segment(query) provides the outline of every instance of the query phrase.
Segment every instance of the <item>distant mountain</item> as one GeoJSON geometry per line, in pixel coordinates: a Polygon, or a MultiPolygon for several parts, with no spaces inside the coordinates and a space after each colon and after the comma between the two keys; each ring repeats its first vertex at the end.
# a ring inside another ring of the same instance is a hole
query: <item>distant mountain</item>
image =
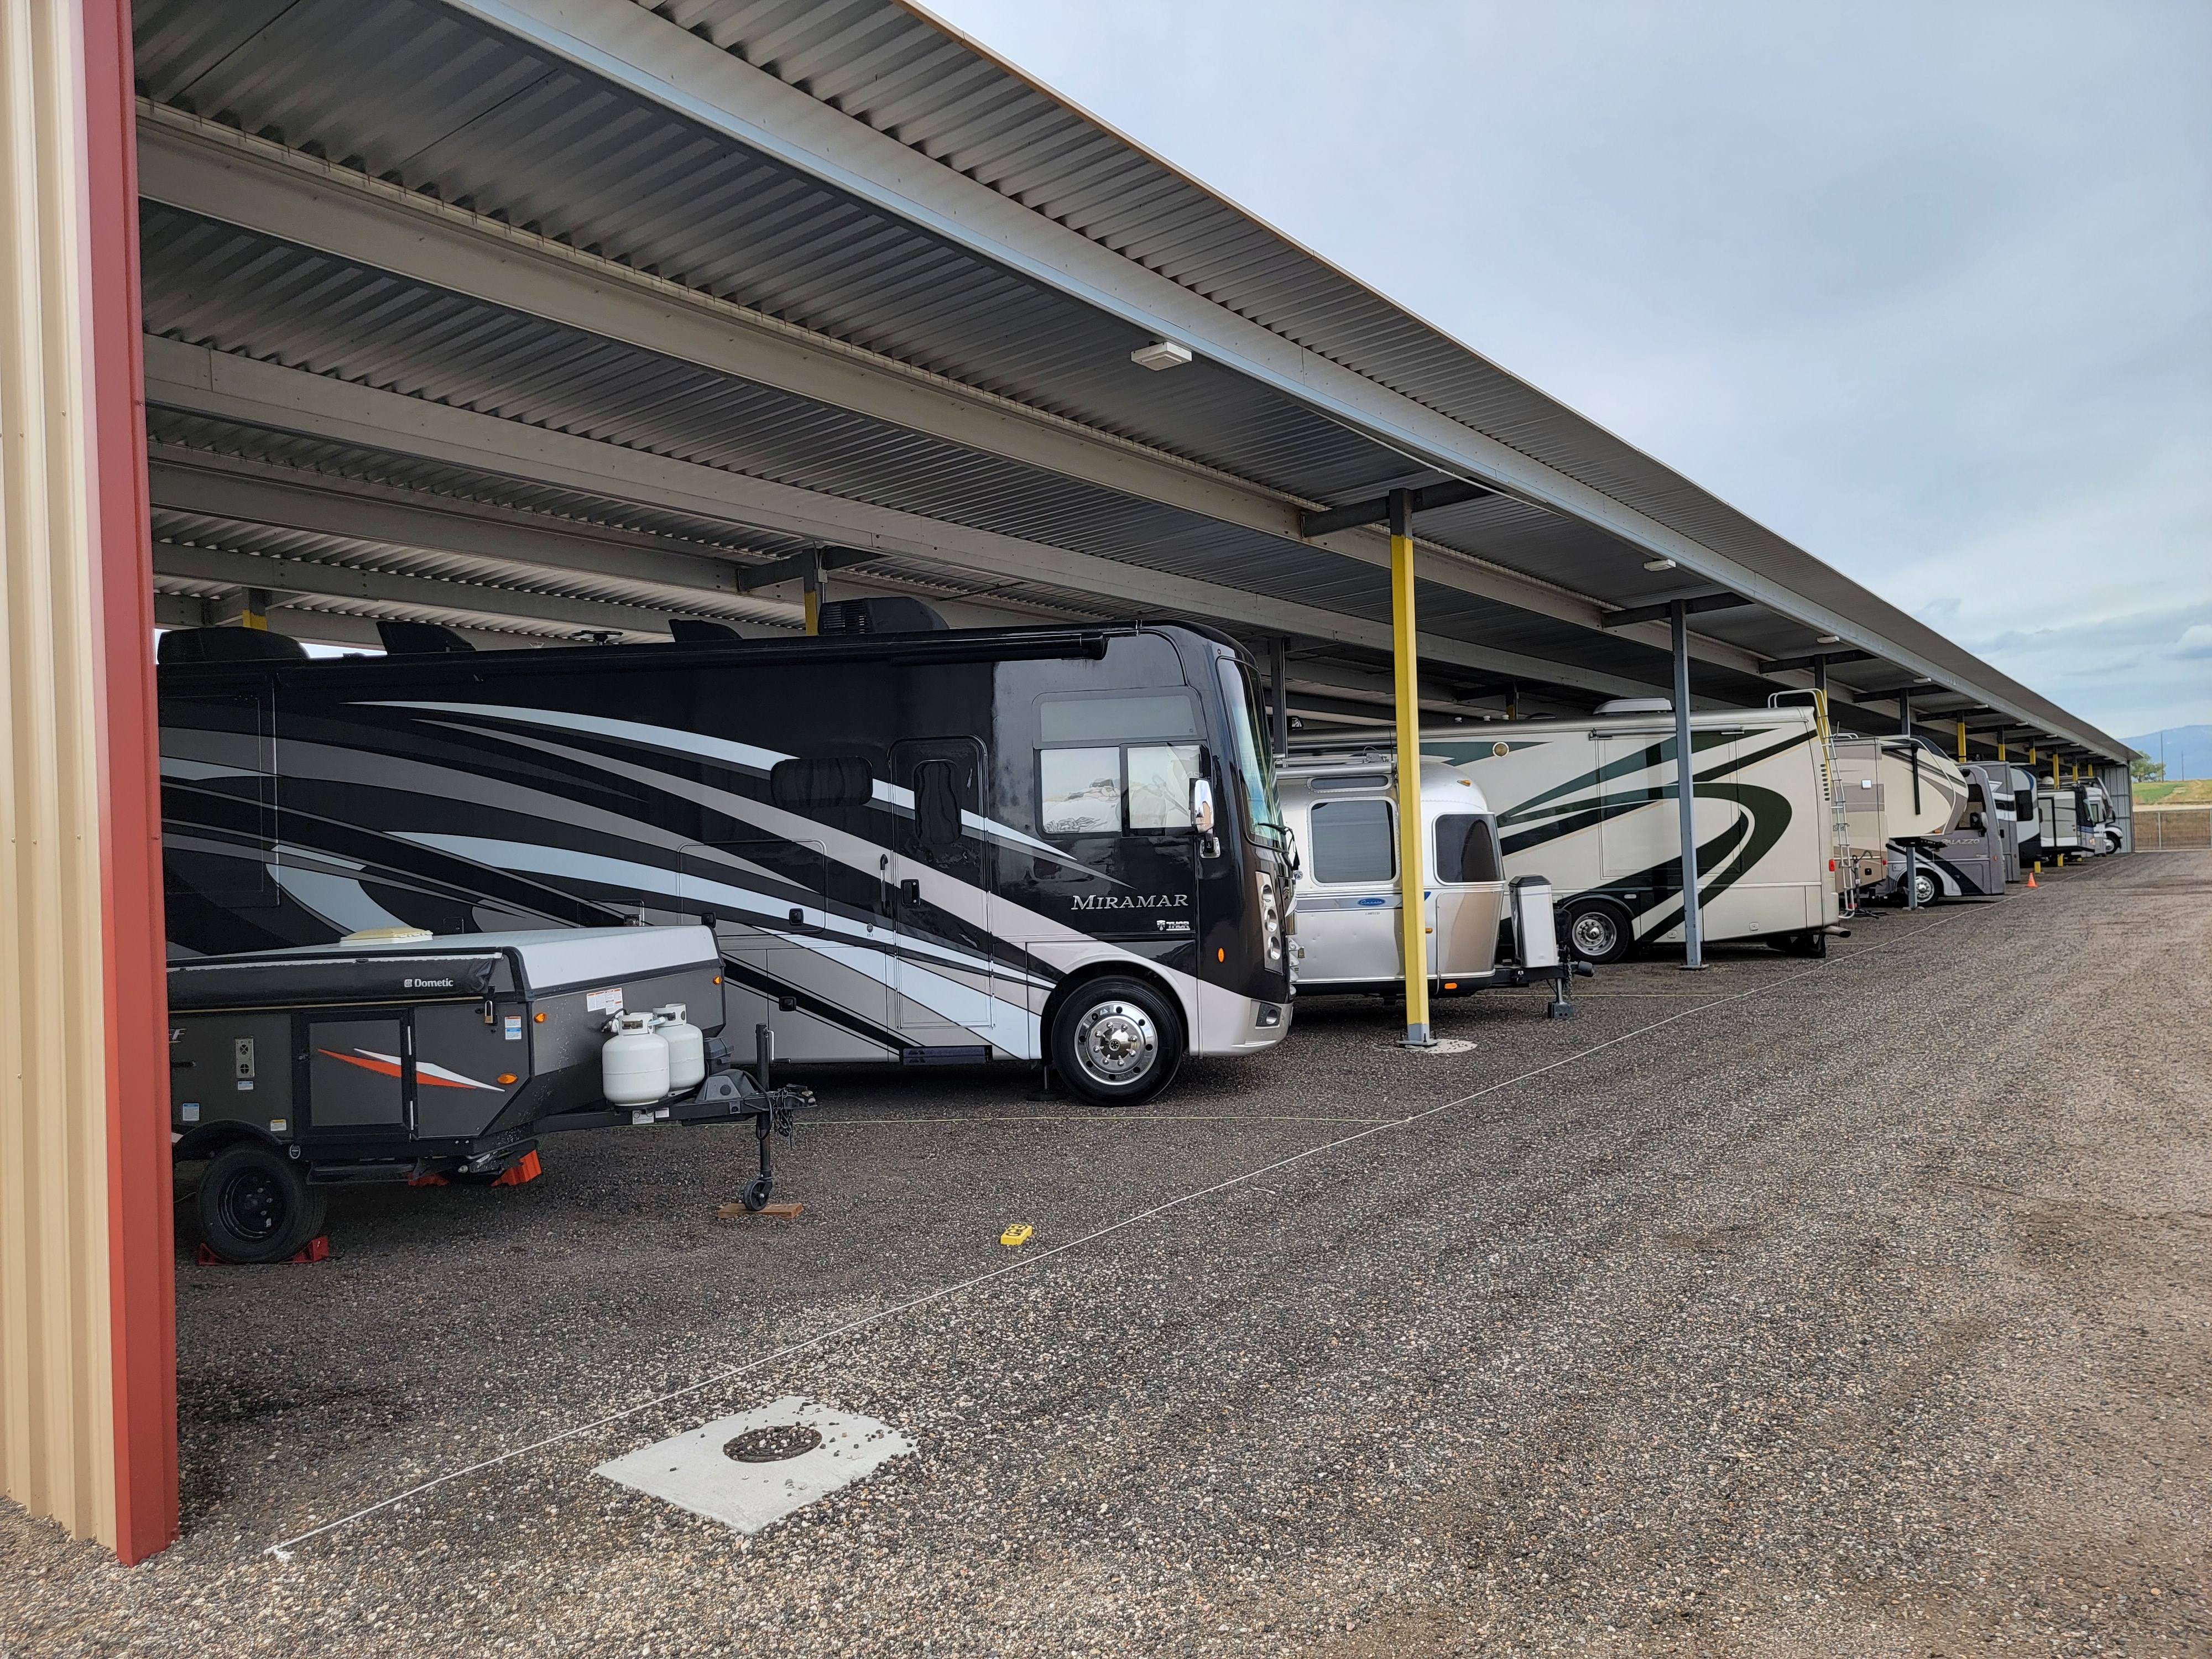
{"type": "Polygon", "coordinates": [[[2168,780],[2212,778],[2212,725],[2199,724],[2174,728],[2124,739],[2130,746],[2148,756],[2154,761],[2165,759],[2168,780]]]}

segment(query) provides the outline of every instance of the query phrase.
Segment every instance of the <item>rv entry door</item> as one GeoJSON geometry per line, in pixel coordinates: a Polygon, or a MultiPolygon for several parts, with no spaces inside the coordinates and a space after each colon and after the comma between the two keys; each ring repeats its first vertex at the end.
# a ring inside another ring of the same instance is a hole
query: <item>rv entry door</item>
{"type": "Polygon", "coordinates": [[[987,758],[983,744],[971,736],[902,740],[891,748],[892,782],[912,796],[912,817],[902,823],[884,871],[893,927],[890,1023],[908,1044],[908,1056],[916,1061],[987,1059],[995,1010],[990,912],[994,848],[969,827],[981,816],[987,758]]]}

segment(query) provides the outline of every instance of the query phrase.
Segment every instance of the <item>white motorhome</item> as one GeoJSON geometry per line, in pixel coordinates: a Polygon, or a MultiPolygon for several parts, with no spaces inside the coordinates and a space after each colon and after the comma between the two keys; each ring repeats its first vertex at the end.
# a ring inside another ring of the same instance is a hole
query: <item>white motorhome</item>
{"type": "Polygon", "coordinates": [[[2063,784],[2047,787],[2039,791],[2038,805],[2041,856],[2055,862],[2069,854],[2080,857],[2085,851],[2080,826],[2080,799],[2073,787],[2063,784]]]}
{"type": "Polygon", "coordinates": [[[1855,848],[1881,850],[1881,862],[1858,872],[1860,886],[1879,897],[1900,892],[1906,846],[1943,836],[1963,821],[1970,794],[1966,777],[1955,763],[1917,738],[1898,735],[1872,738],[1838,732],[1834,745],[1838,779],[1849,817],[1850,841],[1855,848]]]}
{"type": "Polygon", "coordinates": [[[2026,767],[2008,763],[2013,788],[2013,808],[2018,846],[2018,860],[2021,872],[2033,867],[2044,856],[2040,838],[2039,800],[2041,790],[2033,772],[2026,767]]]}
{"type": "MultiPolygon", "coordinates": [[[[1291,909],[1297,952],[1297,981],[1300,994],[1389,991],[1402,985],[1404,960],[1397,884],[1399,863],[1395,755],[1373,750],[1291,758],[1277,769],[1278,800],[1301,861],[1291,909]]],[[[1421,768],[1428,973],[1435,990],[1449,994],[1473,991],[1492,984],[1507,898],[1496,821],[1474,781],[1438,762],[1421,768]]]]}
{"type": "Polygon", "coordinates": [[[2080,793],[2077,811],[2080,835],[2086,851],[2104,854],[2118,853],[2124,845],[2118,816],[2102,784],[2095,780],[2085,780],[2077,786],[2080,793]]]}
{"type": "MultiPolygon", "coordinates": [[[[1497,817],[1504,877],[1543,876],[1550,880],[1571,950],[1589,963],[1616,962],[1635,946],[1682,939],[1681,879],[1674,719],[1668,699],[1639,699],[1606,704],[1593,717],[1507,722],[1424,731],[1423,755],[1445,763],[1473,785],[1497,817]]],[[[1705,941],[1760,940],[1799,954],[1820,955],[1839,918],[1850,857],[1825,780],[1822,735],[1814,709],[1792,707],[1692,714],[1701,913],[1705,941]]]]}
{"type": "Polygon", "coordinates": [[[1940,898],[1960,899],[2000,897],[2005,893],[2008,866],[2017,868],[2016,837],[1998,802],[2009,800],[2008,768],[1959,765],[1967,793],[1951,825],[1939,835],[1915,837],[1909,858],[1904,844],[1893,839],[1887,849],[1887,878],[1881,890],[1892,896],[1905,897],[1909,881],[1917,886],[1910,902],[1924,906],[1940,898]]]}

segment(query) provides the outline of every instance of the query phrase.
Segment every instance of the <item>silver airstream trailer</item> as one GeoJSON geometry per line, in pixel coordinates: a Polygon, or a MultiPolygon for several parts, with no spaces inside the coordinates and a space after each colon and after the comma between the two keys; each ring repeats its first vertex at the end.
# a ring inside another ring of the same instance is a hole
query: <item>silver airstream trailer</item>
{"type": "MultiPolygon", "coordinates": [[[[1365,750],[1292,757],[1278,763],[1278,798],[1302,862],[1293,902],[1300,994],[1401,994],[1403,987],[1395,757],[1387,750],[1365,750]]],[[[1560,964],[1547,885],[1535,882],[1523,899],[1540,895],[1540,911],[1525,919],[1513,915],[1516,895],[1504,873],[1496,820],[1474,781],[1438,761],[1424,760],[1421,778],[1427,971],[1432,995],[1464,994],[1491,987],[1553,982],[1556,1009],[1565,1009],[1565,979],[1586,964],[1560,964]]]]}

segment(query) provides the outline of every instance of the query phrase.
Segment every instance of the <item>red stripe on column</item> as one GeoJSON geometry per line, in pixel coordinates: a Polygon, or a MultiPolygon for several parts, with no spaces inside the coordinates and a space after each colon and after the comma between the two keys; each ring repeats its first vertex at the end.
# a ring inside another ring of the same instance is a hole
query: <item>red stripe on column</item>
{"type": "Polygon", "coordinates": [[[89,228],[90,422],[93,486],[92,588],[99,605],[103,893],[109,1188],[110,1284],[118,1556],[130,1565],[161,1551],[179,1535],[173,1267],[163,907],[155,693],[150,650],[153,619],[138,251],[133,63],[129,0],[82,0],[86,128],[85,205],[89,228]]]}

